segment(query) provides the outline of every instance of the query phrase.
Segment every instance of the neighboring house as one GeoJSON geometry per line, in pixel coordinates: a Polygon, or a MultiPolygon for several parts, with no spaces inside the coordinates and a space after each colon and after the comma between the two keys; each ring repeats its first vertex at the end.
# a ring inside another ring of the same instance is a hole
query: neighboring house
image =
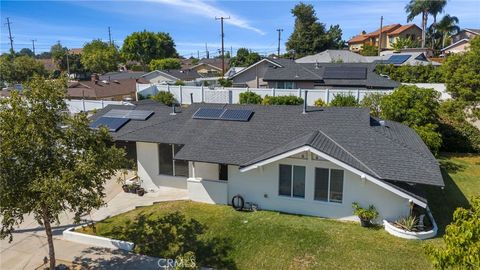
{"type": "Polygon", "coordinates": [[[480,35],[480,29],[473,29],[465,28],[457,34],[452,36],[451,38],[452,40],[452,44],[446,47],[441,50],[443,55],[453,54],[458,53],[462,53],[469,49],[469,45],[470,39],[472,38],[480,35]]]}
{"type": "Polygon", "coordinates": [[[360,89],[393,89],[401,85],[396,82],[378,75],[374,71],[375,64],[367,63],[296,63],[295,61],[287,59],[269,59],[265,58],[230,77],[234,87],[269,88],[286,89],[296,89],[300,88],[307,89],[360,89]]]}
{"type": "Polygon", "coordinates": [[[111,81],[115,80],[134,79],[140,79],[147,72],[139,71],[113,71],[100,75],[99,78],[101,80],[106,80],[111,81]]]}
{"type": "Polygon", "coordinates": [[[155,70],[150,72],[143,75],[142,74],[142,78],[151,83],[164,84],[174,84],[178,81],[188,82],[195,81],[195,79],[203,77],[195,70],[185,69],[187,70],[155,70]]]}
{"type": "Polygon", "coordinates": [[[380,46],[381,49],[393,49],[393,44],[400,38],[409,38],[412,40],[419,40],[421,36],[422,32],[421,28],[414,24],[400,25],[402,24],[390,24],[382,27],[382,31],[379,29],[373,32],[367,33],[362,33],[352,38],[348,42],[350,52],[351,51],[358,52],[362,50],[364,45],[380,46]],[[381,43],[379,44],[380,31],[382,34],[381,43]]]}
{"type": "Polygon", "coordinates": [[[356,219],[352,213],[352,202],[358,202],[363,206],[374,205],[379,212],[379,219],[395,220],[409,215],[410,207],[427,208],[428,203],[421,190],[425,186],[444,187],[438,162],[415,131],[404,125],[393,121],[384,121],[371,117],[368,108],[348,107],[318,107],[211,104],[196,104],[180,108],[174,115],[171,108],[149,100],[137,102],[132,106],[108,106],[93,116],[91,127],[95,128],[103,123],[109,128],[115,142],[123,142],[133,149],[141,185],[149,192],[170,188],[187,190],[190,200],[218,204],[229,204],[235,195],[241,195],[246,202],[257,204],[259,209],[272,210],[290,213],[344,219],[356,219]]]}
{"type": "Polygon", "coordinates": [[[237,73],[243,70],[244,69],[246,68],[244,67],[232,67],[228,70],[227,70],[224,76],[227,78],[231,77],[237,73]]]}
{"type": "Polygon", "coordinates": [[[439,63],[430,61],[426,56],[424,52],[412,50],[413,51],[403,51],[399,53],[391,51],[383,51],[380,56],[365,56],[346,50],[327,50],[313,55],[309,55],[295,60],[296,63],[366,63],[383,62],[387,63],[392,62],[395,66],[406,65],[426,65],[430,64],[435,65],[439,65],[439,63]],[[393,59],[400,59],[396,61],[392,61],[388,60],[393,57],[393,59]],[[395,55],[402,55],[400,56],[394,56],[395,55]]]}
{"type": "Polygon", "coordinates": [[[268,87],[268,83],[263,80],[264,75],[269,68],[282,67],[282,65],[278,63],[278,59],[274,60],[275,59],[265,58],[245,68],[231,76],[228,77],[232,82],[232,87],[241,87],[260,88],[264,88],[268,87]]]}
{"type": "Polygon", "coordinates": [[[144,81],[136,79],[112,80],[114,81],[100,80],[98,75],[93,74],[91,80],[92,81],[81,81],[69,82],[68,85],[67,95],[69,99],[103,100],[120,101],[127,101],[136,100],[136,84],[144,81]]]}
{"type": "MultiPolygon", "coordinates": [[[[193,59],[186,59],[182,60],[182,69],[184,70],[188,69],[196,71],[204,77],[211,77],[222,76],[222,60],[219,58],[212,58],[210,59],[202,59],[194,62],[193,59]]],[[[225,59],[225,70],[229,69],[229,59],[225,59]]]]}

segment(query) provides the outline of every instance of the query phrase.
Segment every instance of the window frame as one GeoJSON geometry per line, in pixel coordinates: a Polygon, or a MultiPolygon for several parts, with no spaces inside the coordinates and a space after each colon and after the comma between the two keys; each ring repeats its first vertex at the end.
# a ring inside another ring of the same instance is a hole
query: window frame
{"type": "Polygon", "coordinates": [[[316,202],[323,203],[334,204],[338,205],[339,204],[343,204],[344,200],[344,196],[345,178],[345,170],[333,168],[317,167],[315,167],[314,184],[313,192],[314,192],[313,196],[313,200],[316,202]],[[316,191],[317,183],[316,179],[317,175],[317,168],[320,169],[324,169],[328,170],[327,195],[327,200],[322,200],[316,199],[316,191]],[[332,170],[341,171],[342,173],[342,184],[341,197],[342,197],[341,201],[331,200],[331,191],[332,193],[331,186],[331,182],[332,170]]]}
{"type": "Polygon", "coordinates": [[[175,155],[175,147],[180,147],[180,149],[184,146],[179,144],[165,143],[158,143],[157,146],[158,167],[158,175],[172,176],[175,177],[184,177],[188,178],[189,176],[188,167],[188,161],[184,161],[186,162],[187,175],[177,175],[176,168],[175,168],[179,163],[180,165],[180,160],[177,164],[177,162],[174,157],[175,155]],[[165,145],[169,146],[170,149],[171,159],[172,174],[168,173],[161,172],[160,159],[160,149],[161,145],[165,145]]]}
{"type": "Polygon", "coordinates": [[[298,199],[305,200],[306,194],[306,175],[307,173],[306,166],[297,165],[289,164],[279,164],[278,171],[279,172],[278,179],[278,191],[277,195],[281,197],[294,199],[298,199]],[[281,166],[289,166],[290,168],[290,190],[289,195],[281,194],[280,191],[280,176],[281,166]],[[303,169],[303,197],[301,196],[295,196],[294,193],[295,167],[298,167],[303,169]]]}

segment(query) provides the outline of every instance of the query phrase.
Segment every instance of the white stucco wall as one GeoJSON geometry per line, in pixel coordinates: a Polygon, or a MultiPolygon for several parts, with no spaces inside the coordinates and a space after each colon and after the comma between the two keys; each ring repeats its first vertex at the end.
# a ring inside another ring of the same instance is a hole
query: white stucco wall
{"type": "Polygon", "coordinates": [[[142,182],[142,186],[148,191],[157,191],[161,186],[173,188],[183,189],[187,189],[187,177],[179,177],[159,174],[159,166],[158,149],[156,143],[152,143],[136,142],[137,154],[137,158],[138,176],[142,182]]]}
{"type": "Polygon", "coordinates": [[[193,201],[208,203],[213,204],[227,204],[228,184],[226,181],[218,180],[211,180],[196,178],[189,178],[187,181],[188,192],[189,198],[193,201]]]}
{"type": "Polygon", "coordinates": [[[210,163],[198,162],[194,162],[195,166],[195,175],[193,175],[192,168],[193,170],[192,166],[193,162],[189,162],[189,174],[192,178],[193,177],[212,180],[220,180],[219,177],[219,166],[218,164],[210,163]]]}
{"type": "Polygon", "coordinates": [[[408,215],[409,207],[408,200],[401,197],[367,180],[363,181],[360,176],[345,170],[344,176],[343,195],[343,199],[342,203],[336,203],[322,202],[314,200],[314,181],[315,167],[338,169],[342,168],[328,161],[303,160],[298,159],[287,158],[264,166],[260,168],[245,172],[240,172],[237,166],[229,166],[228,201],[235,195],[239,194],[244,197],[245,201],[257,203],[261,209],[275,210],[285,212],[333,218],[357,220],[357,219],[352,213],[352,202],[358,202],[365,207],[372,203],[380,213],[377,223],[383,219],[392,220],[408,215]],[[278,195],[279,177],[279,164],[288,164],[306,166],[305,198],[291,198],[278,195]]]}

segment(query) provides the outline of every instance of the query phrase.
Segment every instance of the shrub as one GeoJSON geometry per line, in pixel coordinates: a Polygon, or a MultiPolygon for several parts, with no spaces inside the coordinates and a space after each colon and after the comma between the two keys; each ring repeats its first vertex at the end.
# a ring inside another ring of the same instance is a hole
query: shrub
{"type": "Polygon", "coordinates": [[[326,107],[327,105],[328,104],[324,101],[322,101],[324,100],[320,98],[316,100],[315,99],[314,106],[319,107],[326,107]]]}
{"type": "Polygon", "coordinates": [[[426,246],[426,252],[429,256],[435,268],[440,269],[480,269],[480,195],[471,199],[471,209],[457,208],[453,215],[453,222],[447,226],[443,237],[444,245],[440,246],[436,246],[430,245],[426,246]]]}
{"type": "Polygon", "coordinates": [[[165,58],[163,59],[155,59],[150,62],[149,66],[150,70],[161,70],[180,69],[181,67],[181,63],[180,59],[174,58],[165,58]]]}
{"type": "Polygon", "coordinates": [[[239,97],[240,99],[240,104],[260,104],[262,103],[262,99],[260,95],[259,95],[254,92],[247,91],[247,92],[240,93],[239,97]]]}
{"type": "Polygon", "coordinates": [[[223,78],[219,78],[221,79],[218,79],[218,83],[223,87],[231,87],[233,84],[231,80],[223,78]]]}
{"type": "Polygon", "coordinates": [[[375,117],[379,117],[381,112],[381,107],[380,105],[381,101],[385,95],[384,93],[370,93],[365,96],[360,103],[360,106],[369,108],[370,110],[370,114],[375,117]]]}
{"type": "Polygon", "coordinates": [[[387,75],[393,80],[405,83],[440,83],[444,82],[442,71],[439,67],[434,66],[430,64],[428,65],[419,65],[413,66],[409,65],[399,66],[397,67],[391,64],[387,65],[378,65],[375,70],[377,74],[387,75]]]}
{"type": "Polygon", "coordinates": [[[174,85],[180,86],[184,86],[185,85],[184,81],[180,80],[177,80],[174,85]]]}
{"type": "Polygon", "coordinates": [[[303,104],[303,99],[299,97],[291,95],[287,96],[275,96],[275,97],[266,95],[262,102],[263,105],[298,105],[303,104]]]}
{"type": "Polygon", "coordinates": [[[361,220],[366,220],[370,221],[375,219],[377,218],[379,214],[375,207],[373,205],[369,205],[368,209],[364,208],[361,207],[358,202],[354,202],[353,201],[352,206],[354,210],[354,215],[358,216],[361,220]]]}
{"type": "Polygon", "coordinates": [[[162,103],[168,106],[170,106],[175,103],[175,100],[173,94],[165,91],[159,91],[157,94],[152,97],[152,100],[162,103]]]}
{"type": "Polygon", "coordinates": [[[400,220],[395,221],[394,225],[395,225],[400,228],[407,231],[415,231],[417,227],[418,223],[418,218],[414,216],[409,216],[409,217],[398,219],[400,220]]]}
{"type": "Polygon", "coordinates": [[[356,97],[355,97],[351,95],[347,95],[335,94],[334,97],[330,103],[329,106],[346,107],[357,106],[359,105],[357,101],[356,97]]]}

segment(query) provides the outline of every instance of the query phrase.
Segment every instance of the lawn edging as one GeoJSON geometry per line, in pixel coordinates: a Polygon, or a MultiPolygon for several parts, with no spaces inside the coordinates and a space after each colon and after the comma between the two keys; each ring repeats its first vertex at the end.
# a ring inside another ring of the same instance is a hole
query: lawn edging
{"type": "Polygon", "coordinates": [[[98,236],[81,233],[74,231],[83,228],[83,226],[79,226],[77,227],[72,227],[67,229],[63,231],[63,239],[70,241],[93,246],[106,248],[117,249],[128,251],[132,251],[134,247],[134,243],[126,241],[118,240],[105,237],[98,236]]]}
{"type": "Polygon", "coordinates": [[[432,222],[433,227],[431,230],[427,231],[416,232],[408,231],[395,227],[395,226],[386,220],[383,220],[383,224],[386,231],[390,234],[394,236],[406,239],[417,240],[423,240],[435,237],[437,233],[438,229],[437,225],[429,209],[427,209],[427,213],[429,217],[432,222]]]}

